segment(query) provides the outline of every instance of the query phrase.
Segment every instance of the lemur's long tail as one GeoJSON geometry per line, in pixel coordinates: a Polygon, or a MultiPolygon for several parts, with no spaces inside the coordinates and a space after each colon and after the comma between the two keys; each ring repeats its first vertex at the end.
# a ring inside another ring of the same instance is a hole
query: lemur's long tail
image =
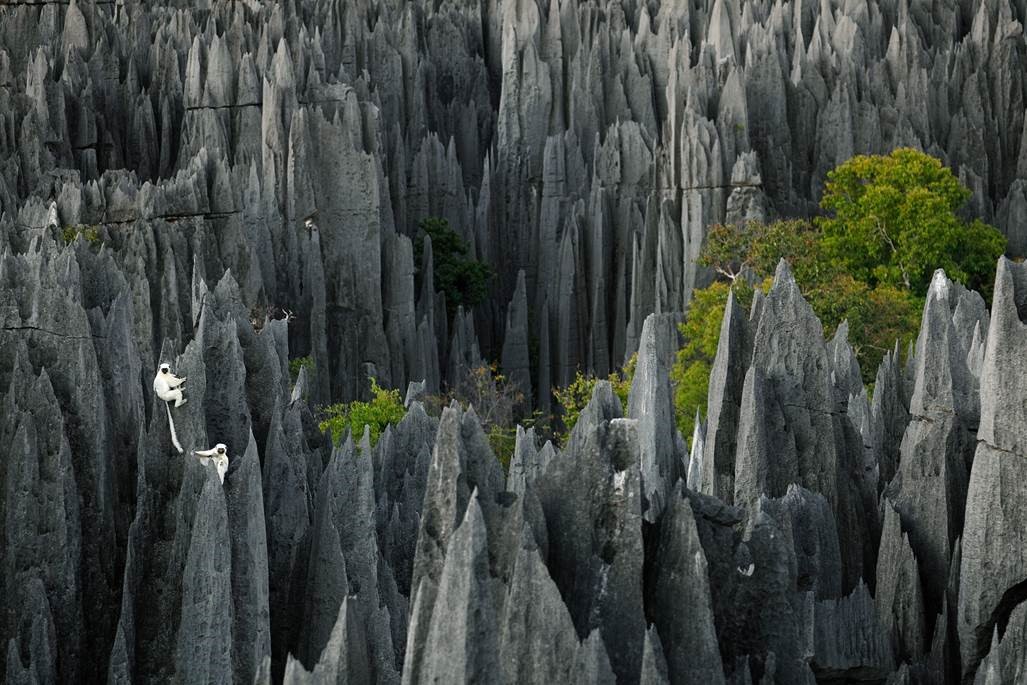
{"type": "Polygon", "coordinates": [[[171,439],[173,444],[179,453],[183,453],[184,451],[177,438],[175,428],[170,410],[170,402],[165,402],[169,423],[171,439]]]}

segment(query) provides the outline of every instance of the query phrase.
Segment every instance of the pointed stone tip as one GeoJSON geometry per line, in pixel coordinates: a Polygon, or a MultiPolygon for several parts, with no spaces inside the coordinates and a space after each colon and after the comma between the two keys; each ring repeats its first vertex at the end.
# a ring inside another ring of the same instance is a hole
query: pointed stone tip
{"type": "Polygon", "coordinates": [[[782,257],[779,261],[776,268],[773,284],[775,289],[782,283],[794,284],[794,277],[790,265],[786,259],[782,257]]]}
{"type": "Polygon", "coordinates": [[[466,509],[462,525],[470,525],[473,530],[485,530],[485,525],[484,514],[481,506],[479,489],[476,486],[473,490],[466,509]]]}
{"type": "Polygon", "coordinates": [[[944,269],[937,269],[933,274],[929,290],[930,296],[943,299],[947,298],[948,293],[951,283],[947,277],[944,269]]]}
{"type": "Polygon", "coordinates": [[[295,385],[294,385],[290,400],[292,402],[306,398],[308,394],[309,379],[306,365],[302,365],[300,368],[295,385]]]}

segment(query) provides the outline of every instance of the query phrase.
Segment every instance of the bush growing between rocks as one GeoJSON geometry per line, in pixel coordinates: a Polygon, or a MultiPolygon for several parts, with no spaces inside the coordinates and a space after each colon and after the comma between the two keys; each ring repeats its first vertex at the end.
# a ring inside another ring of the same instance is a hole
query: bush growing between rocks
{"type": "MultiPolygon", "coordinates": [[[[554,388],[553,393],[563,412],[561,417],[565,428],[565,436],[569,435],[577,421],[582,410],[586,407],[592,396],[596,383],[599,379],[595,375],[582,373],[579,369],[574,379],[568,386],[554,388]]],[[[628,398],[632,383],[637,361],[637,353],[632,355],[621,369],[610,374],[607,379],[611,384],[615,394],[621,402],[624,411],[626,411],[628,398]]]]}
{"type": "Polygon", "coordinates": [[[101,244],[103,241],[99,226],[93,225],[70,225],[64,227],[61,232],[61,236],[64,242],[68,244],[72,243],[80,234],[90,246],[96,247],[101,244]]]}
{"type": "Polygon", "coordinates": [[[359,401],[334,404],[321,409],[319,427],[321,431],[329,431],[334,444],[339,443],[348,431],[355,441],[361,440],[365,427],[369,427],[371,444],[375,446],[386,426],[400,422],[406,414],[399,391],[395,389],[385,389],[378,385],[376,379],[372,377],[370,381],[373,398],[369,402],[359,401]]]}

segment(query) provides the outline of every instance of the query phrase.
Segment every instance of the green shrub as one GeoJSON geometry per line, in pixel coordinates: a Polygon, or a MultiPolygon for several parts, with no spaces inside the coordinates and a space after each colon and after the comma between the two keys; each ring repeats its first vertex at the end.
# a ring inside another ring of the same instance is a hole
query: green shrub
{"type": "Polygon", "coordinates": [[[334,443],[338,443],[348,430],[355,441],[362,438],[365,426],[369,427],[371,444],[375,445],[387,425],[398,423],[405,415],[405,409],[398,390],[394,389],[388,390],[379,386],[374,378],[370,379],[373,397],[370,402],[358,401],[335,404],[325,407],[321,411],[321,419],[319,426],[322,431],[330,431],[334,443]]]}
{"type": "Polygon", "coordinates": [[[81,235],[86,242],[95,247],[102,243],[102,237],[99,226],[93,225],[83,225],[69,225],[64,227],[61,232],[62,239],[65,243],[70,244],[75,240],[77,236],[81,235]]]}
{"type": "Polygon", "coordinates": [[[429,217],[422,220],[419,225],[420,229],[414,241],[415,262],[417,266],[418,288],[420,287],[420,269],[423,257],[424,239],[426,235],[431,237],[435,289],[445,294],[448,318],[452,318],[460,305],[467,309],[485,301],[489,293],[489,285],[495,274],[491,267],[469,256],[469,245],[453,230],[444,218],[429,217]]]}
{"type": "MultiPolygon", "coordinates": [[[[579,370],[569,385],[552,389],[554,396],[563,411],[562,418],[565,429],[565,435],[569,436],[581,413],[591,399],[598,378],[591,374],[584,374],[579,370]]],[[[611,383],[614,393],[621,402],[623,409],[627,411],[627,404],[637,360],[637,353],[631,356],[622,369],[610,374],[606,379],[611,383]]]]}

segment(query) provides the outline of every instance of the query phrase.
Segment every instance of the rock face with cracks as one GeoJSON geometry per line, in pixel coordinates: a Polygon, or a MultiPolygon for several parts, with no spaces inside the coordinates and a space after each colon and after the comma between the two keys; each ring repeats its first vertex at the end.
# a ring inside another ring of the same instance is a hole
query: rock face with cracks
{"type": "Polygon", "coordinates": [[[712,277],[695,263],[710,223],[812,214],[829,170],[854,154],[914,146],[941,158],[971,190],[969,212],[999,226],[1015,259],[1027,251],[1027,139],[1022,2],[771,2],[598,0],[153,2],[76,0],[0,4],[0,652],[3,682],[629,683],[1018,682],[1025,673],[1027,418],[1027,269],[1013,259],[999,262],[992,304],[939,273],[932,282],[916,347],[886,354],[872,390],[864,388],[845,326],[827,339],[785,264],[749,312],[730,299],[690,455],[674,427],[669,367],[692,292],[712,277]],[[435,413],[429,399],[488,359],[524,393],[523,410],[553,411],[552,391],[583,369],[604,378],[639,353],[627,409],[601,381],[565,445],[521,427],[508,471],[498,464],[474,408],[453,405],[435,413]],[[370,397],[369,379],[409,392],[405,416],[377,439],[352,434],[336,446],[317,427],[320,406],[370,397]],[[482,301],[447,302],[448,256],[426,239],[415,251],[419,223],[428,216],[446,219],[474,259],[494,269],[482,301]],[[173,449],[166,410],[149,385],[160,361],[186,378],[187,405],[170,409],[185,455],[173,449]],[[222,442],[231,458],[224,482],[190,452],[222,442]],[[289,361],[310,358],[293,380],[289,361]]]}

